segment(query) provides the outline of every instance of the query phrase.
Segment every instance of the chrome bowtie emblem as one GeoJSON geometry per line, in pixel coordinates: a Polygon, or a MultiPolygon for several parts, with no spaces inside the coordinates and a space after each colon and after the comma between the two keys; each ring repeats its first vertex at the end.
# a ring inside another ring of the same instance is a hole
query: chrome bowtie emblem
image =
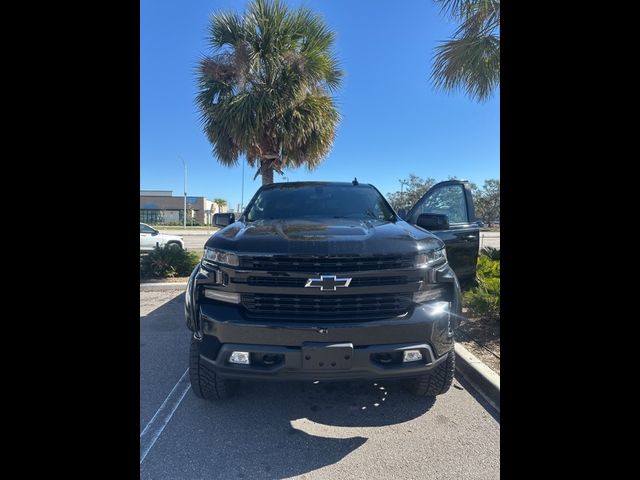
{"type": "Polygon", "coordinates": [[[306,283],[305,287],[309,287],[320,288],[321,291],[335,291],[337,287],[345,288],[348,287],[352,279],[350,278],[338,278],[334,275],[321,275],[320,278],[309,278],[306,283]]]}

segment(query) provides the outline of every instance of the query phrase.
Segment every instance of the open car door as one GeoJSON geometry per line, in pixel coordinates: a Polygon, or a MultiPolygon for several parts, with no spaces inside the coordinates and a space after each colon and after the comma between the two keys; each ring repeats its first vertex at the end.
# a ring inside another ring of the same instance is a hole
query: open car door
{"type": "Polygon", "coordinates": [[[430,188],[425,194],[411,209],[404,218],[407,222],[431,232],[443,240],[445,244],[448,261],[461,283],[466,283],[474,278],[476,271],[476,266],[479,247],[479,225],[475,218],[474,205],[469,182],[457,180],[449,180],[437,184],[430,188]]]}

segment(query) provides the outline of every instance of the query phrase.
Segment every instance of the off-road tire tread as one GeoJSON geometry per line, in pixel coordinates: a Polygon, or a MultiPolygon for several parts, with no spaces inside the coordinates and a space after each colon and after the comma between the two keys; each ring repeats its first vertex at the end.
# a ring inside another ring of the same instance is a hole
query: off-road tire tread
{"type": "Polygon", "coordinates": [[[211,367],[201,360],[199,350],[199,342],[192,337],[190,349],[189,374],[191,386],[193,391],[196,396],[203,399],[216,401],[228,398],[233,394],[233,386],[230,380],[222,378],[214,372],[211,367]]]}
{"type": "Polygon", "coordinates": [[[450,388],[452,384],[455,372],[455,353],[452,349],[447,355],[446,360],[437,367],[430,373],[411,380],[406,385],[410,392],[418,396],[425,397],[432,397],[446,393],[450,388]]]}

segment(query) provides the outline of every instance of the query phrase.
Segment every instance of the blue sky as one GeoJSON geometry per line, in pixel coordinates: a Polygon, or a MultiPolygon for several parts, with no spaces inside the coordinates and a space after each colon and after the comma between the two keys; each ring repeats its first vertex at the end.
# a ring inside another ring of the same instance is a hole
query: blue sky
{"type": "MultiPolygon", "coordinates": [[[[487,178],[499,178],[499,93],[483,105],[472,101],[461,92],[449,94],[434,90],[429,81],[433,50],[438,41],[448,38],[457,25],[442,15],[432,0],[303,0],[288,0],[290,6],[305,5],[320,13],[336,34],[335,50],[345,72],[343,87],[335,95],[343,118],[332,150],[320,167],[311,172],[304,168],[285,171],[290,181],[309,180],[350,181],[355,175],[360,182],[373,184],[384,194],[399,190],[399,180],[412,174],[444,180],[453,175],[481,184],[487,178]]],[[[183,192],[183,165],[179,156],[188,163],[188,192],[189,196],[223,197],[234,207],[241,201],[242,166],[231,168],[218,164],[202,131],[194,101],[196,86],[194,68],[198,59],[207,52],[206,36],[209,16],[218,9],[244,10],[246,0],[142,0],[140,6],[140,189],[173,190],[176,196],[183,192]]],[[[245,166],[244,199],[245,205],[261,184],[260,176],[253,180],[254,170],[245,166]]],[[[275,173],[275,181],[283,180],[275,173]]]]}

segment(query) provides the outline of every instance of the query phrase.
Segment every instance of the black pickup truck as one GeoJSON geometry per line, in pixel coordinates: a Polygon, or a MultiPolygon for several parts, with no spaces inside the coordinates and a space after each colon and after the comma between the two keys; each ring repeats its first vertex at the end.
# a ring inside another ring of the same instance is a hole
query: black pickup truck
{"type": "Polygon", "coordinates": [[[355,181],[350,183],[322,182],[275,183],[260,188],[237,221],[232,214],[217,214],[214,222],[222,228],[206,242],[204,256],[189,278],[185,298],[186,325],[193,333],[190,355],[190,380],[195,395],[215,401],[231,395],[239,379],[310,380],[401,379],[412,392],[425,397],[445,393],[453,381],[455,356],[453,334],[461,314],[460,282],[475,276],[479,235],[469,183],[455,180],[435,184],[401,219],[375,187],[355,181]]]}

